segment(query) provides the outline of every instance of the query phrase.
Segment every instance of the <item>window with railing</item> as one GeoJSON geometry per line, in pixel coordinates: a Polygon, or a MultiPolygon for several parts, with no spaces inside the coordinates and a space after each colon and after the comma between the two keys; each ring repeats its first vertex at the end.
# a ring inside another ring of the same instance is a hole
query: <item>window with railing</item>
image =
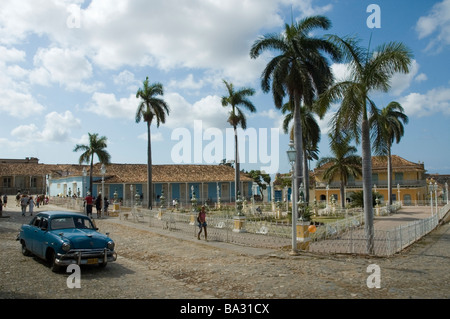
{"type": "Polygon", "coordinates": [[[397,184],[401,184],[403,182],[404,178],[404,173],[402,172],[396,172],[394,176],[395,180],[396,185],[397,184]]]}

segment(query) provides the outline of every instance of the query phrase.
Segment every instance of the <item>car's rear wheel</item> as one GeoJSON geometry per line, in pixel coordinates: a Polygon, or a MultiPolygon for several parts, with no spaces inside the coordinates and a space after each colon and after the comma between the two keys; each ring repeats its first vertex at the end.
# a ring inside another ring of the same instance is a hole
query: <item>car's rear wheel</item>
{"type": "Polygon", "coordinates": [[[27,249],[25,241],[22,240],[21,245],[21,251],[24,256],[30,256],[32,255],[30,251],[27,249]]]}

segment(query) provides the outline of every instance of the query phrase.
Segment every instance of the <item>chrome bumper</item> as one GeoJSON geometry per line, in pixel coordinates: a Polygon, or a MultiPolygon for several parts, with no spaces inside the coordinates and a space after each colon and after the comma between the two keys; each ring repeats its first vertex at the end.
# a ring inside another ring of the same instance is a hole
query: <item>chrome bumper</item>
{"type": "Polygon", "coordinates": [[[117,253],[106,248],[102,250],[88,250],[70,251],[65,254],[57,254],[54,264],[63,266],[73,264],[83,265],[88,264],[104,264],[104,263],[116,261],[117,257],[117,253]]]}

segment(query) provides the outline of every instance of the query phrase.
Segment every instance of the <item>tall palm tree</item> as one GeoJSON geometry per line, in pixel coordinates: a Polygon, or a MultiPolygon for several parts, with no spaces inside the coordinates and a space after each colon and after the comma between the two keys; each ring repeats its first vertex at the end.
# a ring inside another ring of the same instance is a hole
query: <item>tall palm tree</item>
{"type": "Polygon", "coordinates": [[[163,85],[160,83],[149,84],[149,80],[147,76],[146,79],[143,83],[143,87],[138,89],[135,97],[141,100],[137,110],[135,119],[137,124],[143,119],[147,124],[147,159],[148,157],[147,166],[147,201],[148,199],[147,207],[152,209],[152,165],[151,138],[151,131],[150,127],[153,120],[156,119],[157,128],[161,123],[165,123],[166,118],[166,114],[169,115],[170,109],[167,103],[159,97],[164,95],[163,85]]]}
{"type": "Polygon", "coordinates": [[[101,164],[109,164],[111,156],[105,149],[107,148],[107,138],[104,136],[98,137],[98,133],[93,133],[95,134],[88,133],[89,139],[89,145],[77,144],[74,149],[74,152],[82,151],[84,152],[80,155],[79,162],[80,165],[84,163],[90,163],[89,180],[89,191],[92,195],[93,178],[92,175],[93,171],[93,167],[94,155],[98,155],[97,156],[101,164]]]}
{"type": "MultiPolygon", "coordinates": [[[[318,160],[318,144],[321,139],[321,131],[310,106],[301,106],[300,112],[302,125],[303,165],[303,172],[302,172],[305,191],[305,201],[308,206],[309,200],[309,169],[308,160],[318,160]]],[[[290,139],[294,140],[294,127],[292,126],[289,133],[289,125],[293,118],[293,104],[288,102],[284,104],[281,110],[285,116],[283,122],[283,129],[285,134],[290,134],[290,139]]]]}
{"type": "Polygon", "coordinates": [[[286,94],[294,105],[293,115],[294,121],[294,143],[297,156],[295,171],[295,184],[299,185],[300,179],[298,175],[302,172],[302,160],[303,150],[300,108],[302,104],[311,105],[314,97],[321,93],[332,84],[333,78],[329,63],[324,54],[330,55],[333,60],[339,60],[340,56],[339,49],[332,43],[323,38],[312,37],[311,33],[317,28],[327,30],[331,27],[331,21],[323,16],[312,16],[301,20],[297,23],[285,24],[285,30],[280,34],[268,34],[256,39],[250,51],[251,58],[257,58],[266,50],[278,51],[279,55],[270,60],[263,72],[261,82],[262,90],[266,93],[272,90],[275,105],[279,110],[283,105],[283,100],[286,94]]]}
{"type": "Polygon", "coordinates": [[[361,167],[362,166],[361,157],[354,154],[357,152],[357,148],[349,144],[352,138],[350,135],[340,134],[337,135],[329,134],[330,142],[330,149],[334,157],[322,157],[317,163],[317,167],[327,164],[330,164],[323,174],[323,178],[330,183],[335,177],[339,177],[340,183],[341,207],[345,208],[345,188],[349,176],[355,176],[353,177],[361,176],[362,172],[361,167]]]}
{"type": "Polygon", "coordinates": [[[228,83],[227,81],[223,80],[226,87],[228,95],[222,97],[222,106],[226,107],[230,104],[231,108],[228,119],[228,123],[232,126],[234,130],[235,142],[235,200],[237,200],[239,192],[240,184],[240,165],[238,149],[238,144],[237,127],[240,126],[245,130],[247,126],[247,123],[245,115],[239,107],[240,106],[244,107],[251,112],[256,112],[256,109],[252,102],[247,98],[255,94],[255,90],[251,88],[241,88],[236,91],[232,83],[228,83]]]}
{"type": "Polygon", "coordinates": [[[373,253],[374,244],[372,197],[372,168],[369,114],[377,113],[375,104],[370,98],[370,94],[376,90],[386,92],[390,90],[390,79],[395,72],[408,73],[412,58],[412,53],[403,43],[392,42],[378,46],[373,52],[358,45],[358,41],[353,38],[341,38],[332,34],[328,39],[340,47],[346,58],[350,72],[349,78],[334,84],[324,93],[320,97],[317,102],[317,106],[322,112],[328,108],[331,103],[341,100],[341,104],[332,121],[336,132],[345,131],[351,131],[356,139],[357,143],[361,142],[363,169],[363,180],[365,227],[367,242],[367,250],[369,254],[373,253]]]}
{"type": "Polygon", "coordinates": [[[389,103],[386,107],[373,114],[370,120],[373,131],[374,149],[377,154],[387,156],[388,190],[388,204],[392,206],[392,173],[391,152],[391,148],[394,142],[399,143],[404,134],[404,128],[403,124],[407,124],[409,121],[408,116],[404,112],[403,107],[397,102],[394,101],[389,103]]]}

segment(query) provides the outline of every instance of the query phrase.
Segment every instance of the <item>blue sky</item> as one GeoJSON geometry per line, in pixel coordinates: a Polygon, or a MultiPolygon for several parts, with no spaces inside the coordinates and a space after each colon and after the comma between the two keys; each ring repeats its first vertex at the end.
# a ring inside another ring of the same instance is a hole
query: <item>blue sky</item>
{"type": "MultiPolygon", "coordinates": [[[[395,100],[401,103],[409,119],[402,142],[393,146],[393,153],[414,162],[424,162],[429,173],[450,174],[450,77],[450,0],[434,1],[288,0],[207,0],[165,1],[131,0],[127,1],[37,0],[22,0],[0,2],[0,109],[3,115],[0,130],[1,158],[38,157],[42,163],[77,163],[80,153],[73,153],[76,143],[87,143],[87,132],[108,137],[108,149],[114,163],[146,163],[146,124],[134,122],[137,105],[136,92],[148,75],[150,82],[161,82],[165,89],[164,98],[172,109],[167,121],[158,128],[152,124],[153,164],[213,162],[220,157],[232,160],[232,139],[227,139],[227,110],[221,106],[220,99],[226,92],[222,79],[232,82],[236,87],[253,87],[257,93],[251,98],[258,111],[248,115],[247,143],[241,156],[242,168],[250,170],[268,167],[275,171],[285,172],[289,170],[286,154],[289,138],[279,130],[283,115],[274,108],[271,94],[264,94],[260,87],[260,75],[271,53],[252,61],[249,56],[250,45],[262,34],[282,32],[285,22],[317,14],[327,15],[334,27],[324,33],[359,36],[362,45],[368,45],[372,35],[371,47],[391,41],[401,41],[413,51],[414,59],[410,74],[394,76],[390,93],[375,92],[372,96],[380,108],[395,100]],[[381,28],[368,28],[367,19],[373,13],[366,10],[371,3],[380,7],[381,28]],[[215,145],[222,145],[223,149],[208,153],[215,145]]],[[[336,109],[336,104],[320,123],[323,132],[319,156],[329,156],[328,139],[326,133],[328,121],[336,109]]],[[[332,65],[337,78],[345,73],[345,65],[332,65]]]]}

